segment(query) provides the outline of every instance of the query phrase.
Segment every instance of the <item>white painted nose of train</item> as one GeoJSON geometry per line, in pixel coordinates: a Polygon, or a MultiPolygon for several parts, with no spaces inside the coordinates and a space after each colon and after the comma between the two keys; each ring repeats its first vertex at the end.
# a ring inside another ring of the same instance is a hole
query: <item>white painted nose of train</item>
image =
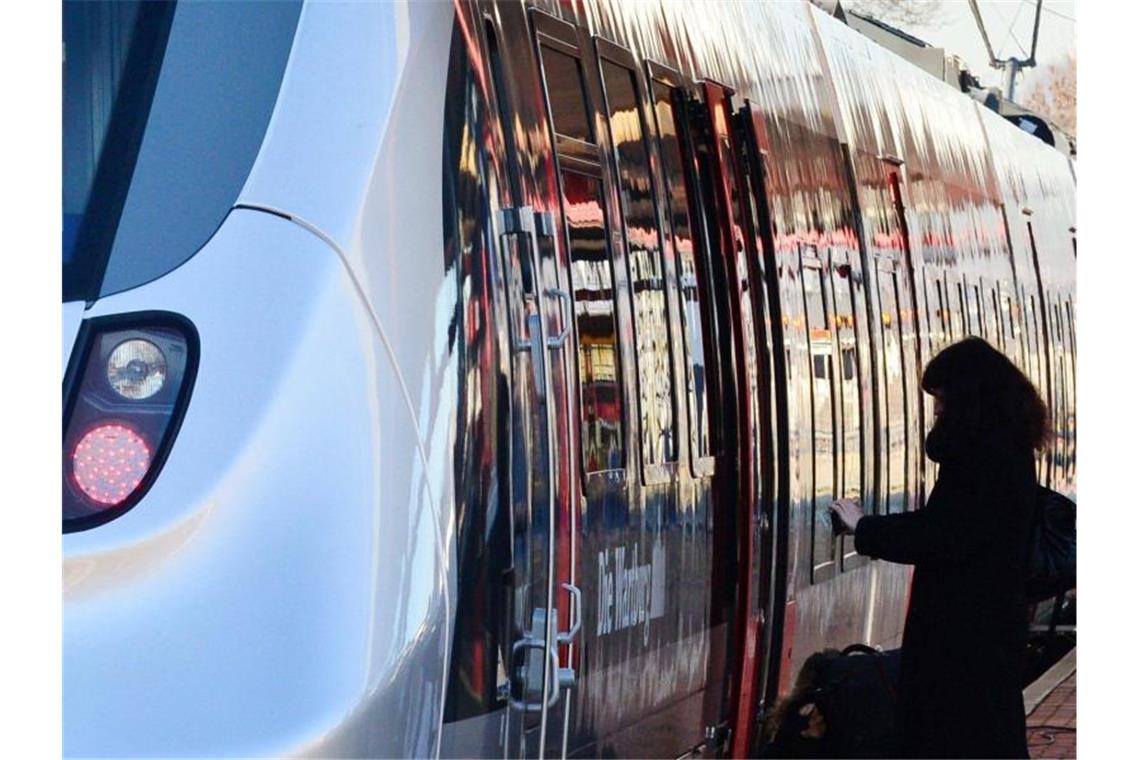
{"type": "Polygon", "coordinates": [[[202,344],[197,380],[180,430],[157,481],[138,505],[108,524],[64,536],[64,737],[66,754],[84,756],[431,754],[441,705],[444,601],[439,541],[417,444],[406,435],[408,411],[395,370],[341,260],[323,240],[287,219],[251,210],[235,210],[203,251],[172,273],[145,286],[101,300],[86,312],[65,305],[66,346],[81,318],[164,309],[192,321],[202,344]]]}
{"type": "Polygon", "coordinates": [[[65,304],[64,353],[70,352],[80,318],[153,310],[174,312],[194,323],[201,346],[196,382],[178,435],[155,485],[134,508],[104,525],[64,536],[64,750],[72,756],[430,756],[438,750],[448,634],[447,460],[427,457],[419,434],[446,442],[447,418],[436,413],[444,390],[425,358],[435,341],[399,328],[407,321],[430,325],[442,275],[439,218],[443,85],[454,12],[449,4],[315,3],[304,8],[274,116],[239,203],[287,211],[305,224],[260,210],[235,208],[206,247],[178,269],[144,286],[99,300],[89,309],[65,304]],[[425,210],[423,224],[409,222],[408,203],[425,210]],[[413,71],[416,86],[399,84],[413,71]]]}

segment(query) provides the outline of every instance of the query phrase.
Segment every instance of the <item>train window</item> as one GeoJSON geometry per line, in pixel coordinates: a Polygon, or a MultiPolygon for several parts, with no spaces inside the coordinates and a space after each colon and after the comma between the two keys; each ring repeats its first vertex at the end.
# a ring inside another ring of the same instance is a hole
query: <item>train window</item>
{"type": "Polygon", "coordinates": [[[957,282],[957,308],[955,314],[954,326],[956,327],[956,333],[955,337],[959,340],[970,334],[970,328],[967,321],[967,309],[964,294],[964,288],[962,282],[957,282]]]}
{"type": "Polygon", "coordinates": [[[618,469],[624,466],[622,423],[622,389],[615,307],[615,292],[612,261],[609,252],[601,181],[594,177],[564,169],[561,174],[578,338],[578,361],[582,422],[581,438],[587,472],[618,469]]]}
{"type": "Polygon", "coordinates": [[[654,79],[651,84],[666,192],[665,201],[677,271],[684,330],[684,346],[687,359],[687,389],[689,418],[694,458],[710,457],[713,453],[709,414],[709,383],[715,377],[710,362],[706,360],[696,250],[696,236],[691,226],[684,160],[682,156],[681,138],[674,115],[673,103],[681,91],[654,79]]]}
{"type": "Polygon", "coordinates": [[[1002,313],[999,302],[997,290],[993,288],[989,289],[990,297],[989,310],[986,316],[989,324],[990,333],[996,341],[998,350],[1006,352],[1006,339],[1005,325],[1002,319],[1002,313]]]}
{"type": "Polygon", "coordinates": [[[821,267],[804,265],[803,281],[811,363],[810,373],[811,381],[813,444],[813,477],[812,582],[817,582],[829,578],[834,569],[836,540],[831,527],[830,506],[836,497],[836,452],[833,363],[833,333],[822,276],[821,267]]]}
{"type": "Polygon", "coordinates": [[[854,285],[850,266],[845,264],[833,267],[832,274],[834,293],[836,338],[840,356],[839,399],[839,435],[842,442],[840,476],[836,491],[847,498],[862,499],[862,395],[860,379],[856,324],[856,311],[854,307],[854,285]]]}
{"type": "MultiPolygon", "coordinates": [[[[1035,296],[1030,295],[1027,319],[1027,341],[1029,346],[1030,360],[1030,378],[1035,385],[1039,393],[1047,405],[1051,404],[1049,392],[1045,379],[1042,355],[1043,349],[1042,334],[1038,317],[1035,296]]],[[[1045,461],[1042,455],[1038,457],[1038,477],[1043,483],[1046,474],[1045,469],[1045,461]]]]}
{"type": "Polygon", "coordinates": [[[971,334],[986,338],[990,337],[986,334],[982,299],[979,285],[972,285],[967,291],[970,327],[971,334]]]}
{"type": "Polygon", "coordinates": [[[1006,327],[1009,344],[1007,352],[1012,353],[1016,351],[1016,360],[1023,371],[1027,369],[1024,336],[1020,323],[1021,316],[1019,305],[1013,301],[1012,297],[1008,295],[1002,295],[1002,314],[1006,327]]]}
{"type": "Polygon", "coordinates": [[[907,431],[908,427],[903,348],[899,315],[896,276],[892,268],[888,271],[880,270],[878,274],[883,338],[883,363],[885,378],[886,469],[884,502],[885,512],[904,512],[906,501],[907,444],[907,431]]]}
{"type": "Polygon", "coordinates": [[[1041,333],[1038,321],[1035,296],[1030,295],[1028,301],[1027,324],[1027,342],[1029,350],[1030,368],[1030,377],[1037,387],[1039,393],[1045,398],[1047,389],[1043,385],[1040,369],[1040,341],[1041,333]]]}
{"type": "Polygon", "coordinates": [[[1071,457],[1070,446],[1070,438],[1071,396],[1072,392],[1071,381],[1068,372],[1068,363],[1067,348],[1062,317],[1062,308],[1059,301],[1053,304],[1054,364],[1054,371],[1057,377],[1060,396],[1055,424],[1059,457],[1058,465],[1061,474],[1067,475],[1069,468],[1068,462],[1071,457]]]}
{"type": "Polygon", "coordinates": [[[930,287],[931,280],[924,277],[927,287],[927,313],[928,317],[931,351],[932,356],[947,344],[949,330],[948,319],[941,277],[935,277],[933,281],[934,289],[932,294],[930,287]]]}
{"type": "Polygon", "coordinates": [[[1067,369],[1070,378],[1071,396],[1071,403],[1068,422],[1068,433],[1070,437],[1071,449],[1069,461],[1069,477],[1072,478],[1075,473],[1076,465],[1076,431],[1077,417],[1076,404],[1077,400],[1076,385],[1076,351],[1072,304],[1071,300],[1065,300],[1065,316],[1067,320],[1066,328],[1066,336],[1068,340],[1067,351],[1067,369]]]}
{"type": "Polygon", "coordinates": [[[632,290],[643,458],[646,465],[676,461],[677,451],[673,380],[672,348],[666,297],[664,265],[638,89],[632,70],[603,58],[601,66],[609,124],[616,156],[632,290]]]}
{"type": "Polygon", "coordinates": [[[62,300],[94,300],[141,285],[169,273],[195,255],[215,232],[239,196],[265,138],[292,47],[302,3],[229,3],[65,2],[62,17],[63,46],[62,163],[62,300]]]}
{"type": "Polygon", "coordinates": [[[580,60],[546,45],[541,45],[542,63],[555,133],[588,143],[594,143],[592,124],[587,104],[580,60]]]}
{"type": "Polygon", "coordinates": [[[934,279],[934,293],[935,299],[934,303],[935,313],[930,326],[930,332],[934,337],[934,350],[930,351],[931,356],[946,343],[946,302],[942,293],[942,279],[934,279]]]}

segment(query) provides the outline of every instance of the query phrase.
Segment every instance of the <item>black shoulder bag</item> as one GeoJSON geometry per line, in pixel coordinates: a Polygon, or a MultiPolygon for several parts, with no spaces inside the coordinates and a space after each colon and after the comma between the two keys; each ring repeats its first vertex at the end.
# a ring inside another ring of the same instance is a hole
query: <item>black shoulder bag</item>
{"type": "Polygon", "coordinates": [[[1076,506],[1073,501],[1044,486],[1038,486],[1038,491],[1029,549],[1029,567],[1026,586],[1027,602],[1036,603],[1054,597],[1076,586],[1076,506]]]}

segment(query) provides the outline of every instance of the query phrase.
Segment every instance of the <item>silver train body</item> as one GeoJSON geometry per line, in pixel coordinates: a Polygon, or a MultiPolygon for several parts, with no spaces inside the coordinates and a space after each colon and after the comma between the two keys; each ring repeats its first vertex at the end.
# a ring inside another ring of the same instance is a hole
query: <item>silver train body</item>
{"type": "MultiPolygon", "coordinates": [[[[64,533],[64,752],[76,756],[677,756],[705,748],[745,755],[754,748],[756,720],[812,650],[860,641],[889,647],[900,639],[909,570],[861,559],[825,525],[827,500],[853,494],[877,512],[919,508],[936,470],[921,454],[931,410],[918,391],[918,370],[940,347],[968,333],[983,334],[1021,363],[1050,403],[1058,434],[1040,462],[1043,481],[1075,494],[1075,172],[1069,159],[804,3],[305,3],[287,23],[287,56],[248,169],[208,235],[166,270],[116,289],[114,252],[98,293],[64,303],[64,364],[81,373],[86,326],[133,315],[174,314],[194,326],[197,366],[174,432],[140,499],[112,519],[64,533]]],[[[169,30],[171,46],[181,34],[178,5],[169,30]]]]}

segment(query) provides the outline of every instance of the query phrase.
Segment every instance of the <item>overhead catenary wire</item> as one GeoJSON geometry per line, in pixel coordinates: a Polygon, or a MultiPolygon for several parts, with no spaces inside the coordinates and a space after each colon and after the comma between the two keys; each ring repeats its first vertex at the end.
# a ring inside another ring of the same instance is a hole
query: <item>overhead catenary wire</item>
{"type": "Polygon", "coordinates": [[[1016,36],[1013,35],[1013,30],[1019,18],[1020,13],[1024,6],[1024,4],[1019,4],[1013,18],[1008,27],[1006,35],[999,49],[999,51],[1005,48],[1006,44],[1012,36],[1014,42],[1021,51],[1023,55],[1026,55],[1025,49],[1020,43],[1016,36]]]}
{"type": "MultiPolygon", "coordinates": [[[[978,0],[969,0],[969,4],[990,59],[990,66],[1003,71],[1005,98],[1010,101],[1014,101],[1014,92],[1017,75],[1022,68],[1032,67],[1036,66],[1036,52],[1040,28],[1040,22],[1044,0],[1037,0],[1034,21],[1031,48],[1026,58],[1020,59],[1013,57],[999,60],[995,54],[978,5],[978,0]]],[[[1018,46],[1025,55],[1024,47],[1018,42],[1018,46]]],[[[1013,31],[1011,23],[1007,36],[1013,31]]],[[[1018,19],[1015,14],[1014,23],[1018,19]]]]}
{"type": "MultiPolygon", "coordinates": [[[[1071,22],[1076,24],[1076,18],[1067,15],[1048,7],[1043,7],[1043,11],[1050,14],[1071,22]]],[[[1023,4],[1033,4],[1033,0],[1021,0],[1023,4]]]]}

